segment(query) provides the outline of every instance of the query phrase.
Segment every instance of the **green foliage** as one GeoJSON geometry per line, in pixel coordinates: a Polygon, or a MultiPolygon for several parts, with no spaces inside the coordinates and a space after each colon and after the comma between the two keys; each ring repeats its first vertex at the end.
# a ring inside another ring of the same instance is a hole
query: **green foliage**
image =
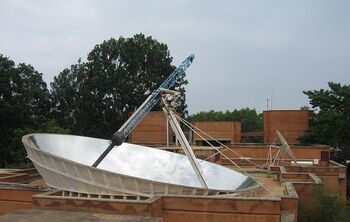
{"type": "Polygon", "coordinates": [[[57,122],[54,120],[48,120],[40,124],[38,128],[21,128],[15,129],[15,133],[19,136],[21,137],[27,134],[32,133],[52,133],[65,134],[69,134],[70,132],[70,130],[69,129],[65,129],[59,126],[57,122]]]}
{"type": "Polygon", "coordinates": [[[36,71],[32,66],[24,64],[19,64],[17,67],[14,62],[8,58],[0,54],[0,133],[1,142],[0,145],[0,167],[4,167],[15,166],[21,163],[24,163],[24,157],[25,157],[23,145],[21,143],[21,138],[24,132],[33,132],[45,127],[54,127],[54,122],[50,122],[50,102],[49,93],[46,87],[46,83],[42,79],[42,74],[36,71]],[[48,124],[46,126],[42,124],[48,124]]]}
{"type": "Polygon", "coordinates": [[[350,222],[350,215],[349,208],[346,204],[346,202],[340,199],[337,193],[328,190],[323,187],[315,187],[312,194],[315,199],[314,205],[305,206],[299,205],[298,215],[300,219],[297,221],[306,222],[319,222],[323,221],[332,222],[350,222]]]}
{"type": "MultiPolygon", "coordinates": [[[[229,111],[227,110],[226,112],[210,110],[211,111],[205,112],[203,111],[192,115],[188,117],[188,121],[192,122],[199,121],[240,121],[242,126],[242,132],[246,132],[263,131],[263,118],[262,113],[258,114],[255,109],[243,108],[244,109],[229,111]]],[[[263,138],[259,137],[255,138],[249,137],[242,137],[242,142],[262,142],[263,138]]]]}
{"type": "Polygon", "coordinates": [[[36,71],[32,66],[24,64],[20,64],[16,67],[13,61],[0,55],[0,107],[2,128],[15,128],[18,126],[31,126],[40,124],[44,120],[46,119],[49,112],[50,106],[49,93],[46,87],[46,83],[42,79],[42,74],[36,71]]]}
{"type": "Polygon", "coordinates": [[[41,123],[38,127],[34,128],[27,127],[23,128],[18,128],[14,130],[14,135],[13,140],[11,144],[15,149],[13,149],[13,154],[16,158],[15,162],[7,165],[7,167],[16,167],[25,168],[32,167],[32,166],[31,162],[26,160],[25,157],[26,155],[25,150],[21,141],[21,139],[24,135],[32,133],[52,133],[65,134],[69,134],[70,131],[68,129],[64,129],[57,124],[56,121],[52,120],[48,120],[46,121],[41,123]]]}
{"type": "Polygon", "coordinates": [[[300,139],[302,143],[316,143],[325,144],[340,148],[343,152],[346,159],[350,159],[350,85],[343,85],[331,82],[328,83],[330,90],[325,90],[323,89],[311,91],[303,91],[309,97],[312,108],[317,110],[310,128],[306,132],[300,139]]]}
{"type": "Polygon", "coordinates": [[[310,110],[310,107],[308,106],[304,106],[300,107],[300,110],[310,110]]]}
{"type": "MultiPolygon", "coordinates": [[[[68,69],[63,70],[54,80],[51,84],[53,104],[53,115],[60,125],[71,130],[72,134],[77,134],[98,137],[109,138],[122,124],[127,118],[129,113],[135,110],[146,99],[150,92],[157,88],[169,75],[176,68],[171,65],[172,59],[166,44],[160,43],[150,37],[146,37],[142,34],[138,34],[130,38],[126,38],[120,37],[118,40],[113,38],[95,46],[93,50],[88,54],[87,61],[83,63],[79,62],[68,69]]],[[[177,88],[183,93],[182,102],[182,114],[186,113],[185,99],[183,85],[188,82],[181,78],[177,84],[177,88]]]]}
{"type": "Polygon", "coordinates": [[[242,132],[246,132],[259,131],[263,130],[263,125],[262,114],[257,114],[256,110],[255,109],[243,108],[244,109],[237,110],[231,111],[233,112],[227,110],[226,112],[218,111],[211,110],[207,112],[202,111],[198,113],[189,116],[188,119],[190,122],[201,121],[240,121],[242,125],[242,132]]]}

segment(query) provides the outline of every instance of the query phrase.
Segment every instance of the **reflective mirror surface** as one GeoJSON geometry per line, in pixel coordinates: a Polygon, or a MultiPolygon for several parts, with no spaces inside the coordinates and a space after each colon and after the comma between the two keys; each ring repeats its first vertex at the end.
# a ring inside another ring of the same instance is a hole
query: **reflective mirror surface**
{"type": "MultiPolygon", "coordinates": [[[[127,143],[123,143],[122,145],[113,149],[101,163],[97,168],[121,174],[154,181],[201,188],[201,185],[197,177],[186,156],[157,149],[127,143]]],[[[109,145],[109,140],[100,139],[78,136],[51,134],[34,134],[28,138],[37,148],[57,156],[89,166],[91,166],[95,161],[109,145]]],[[[249,188],[257,183],[250,177],[222,166],[205,161],[199,161],[207,184],[209,189],[222,190],[232,190],[249,188]]]]}

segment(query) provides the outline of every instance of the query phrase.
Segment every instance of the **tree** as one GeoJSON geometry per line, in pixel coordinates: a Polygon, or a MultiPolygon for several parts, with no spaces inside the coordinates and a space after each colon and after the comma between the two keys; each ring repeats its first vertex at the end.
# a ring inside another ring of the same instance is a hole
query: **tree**
{"type": "Polygon", "coordinates": [[[0,130],[1,143],[0,144],[0,166],[2,167],[17,163],[24,161],[25,154],[23,146],[21,143],[21,137],[18,133],[18,130],[23,128],[38,130],[42,125],[46,121],[50,118],[50,104],[49,93],[46,87],[46,83],[42,79],[42,74],[37,71],[30,65],[23,64],[23,63],[16,66],[14,62],[8,58],[0,54],[0,130]]]}
{"type": "Polygon", "coordinates": [[[350,159],[350,85],[342,85],[338,83],[329,82],[328,85],[330,89],[325,91],[325,89],[304,91],[303,93],[307,95],[310,100],[310,103],[316,112],[313,119],[311,126],[300,139],[302,143],[317,143],[330,145],[341,149],[343,151],[345,159],[350,159]]]}
{"type": "Polygon", "coordinates": [[[312,196],[314,200],[312,204],[305,205],[299,204],[298,215],[298,221],[305,222],[317,222],[321,221],[334,222],[350,222],[350,214],[349,207],[347,207],[346,202],[340,198],[338,193],[327,189],[323,186],[315,186],[312,192],[312,196]]]}
{"type": "MultiPolygon", "coordinates": [[[[127,118],[130,112],[133,112],[146,99],[148,95],[160,85],[169,75],[176,68],[171,65],[172,60],[167,45],[159,42],[151,37],[146,37],[142,34],[138,34],[130,38],[125,38],[121,37],[117,39],[112,38],[102,43],[95,46],[93,50],[89,53],[86,62],[78,61],[78,64],[73,65],[68,69],[63,70],[54,80],[51,86],[52,90],[53,112],[55,119],[65,128],[69,128],[73,134],[87,135],[90,136],[108,138],[118,129],[127,118]]],[[[186,113],[186,109],[183,85],[187,83],[184,79],[178,81],[176,88],[182,92],[182,113],[186,113]]]]}

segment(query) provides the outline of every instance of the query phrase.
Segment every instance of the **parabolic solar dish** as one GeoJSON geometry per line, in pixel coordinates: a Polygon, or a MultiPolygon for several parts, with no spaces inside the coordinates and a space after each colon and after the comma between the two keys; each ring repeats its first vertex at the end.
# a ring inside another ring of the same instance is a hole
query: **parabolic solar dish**
{"type": "Polygon", "coordinates": [[[124,193],[147,196],[175,194],[180,195],[209,195],[225,193],[236,193],[256,189],[260,185],[250,177],[222,166],[198,159],[206,181],[208,189],[202,187],[190,163],[185,155],[178,154],[148,147],[126,143],[114,148],[100,164],[97,168],[91,167],[95,160],[99,157],[109,144],[109,140],[78,136],[54,134],[30,134],[23,137],[22,141],[31,160],[48,185],[55,188],[74,192],[110,195],[124,193]]]}

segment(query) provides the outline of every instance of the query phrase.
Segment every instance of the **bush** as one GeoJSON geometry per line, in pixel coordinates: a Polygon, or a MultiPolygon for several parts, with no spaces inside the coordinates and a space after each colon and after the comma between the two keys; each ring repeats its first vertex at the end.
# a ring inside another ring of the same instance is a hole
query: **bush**
{"type": "Polygon", "coordinates": [[[323,187],[316,187],[313,192],[313,196],[315,197],[315,203],[313,206],[299,205],[298,216],[299,217],[298,221],[303,222],[321,222],[319,221],[326,222],[350,222],[350,217],[349,206],[345,203],[347,202],[340,199],[338,193],[328,190],[323,187]]]}

